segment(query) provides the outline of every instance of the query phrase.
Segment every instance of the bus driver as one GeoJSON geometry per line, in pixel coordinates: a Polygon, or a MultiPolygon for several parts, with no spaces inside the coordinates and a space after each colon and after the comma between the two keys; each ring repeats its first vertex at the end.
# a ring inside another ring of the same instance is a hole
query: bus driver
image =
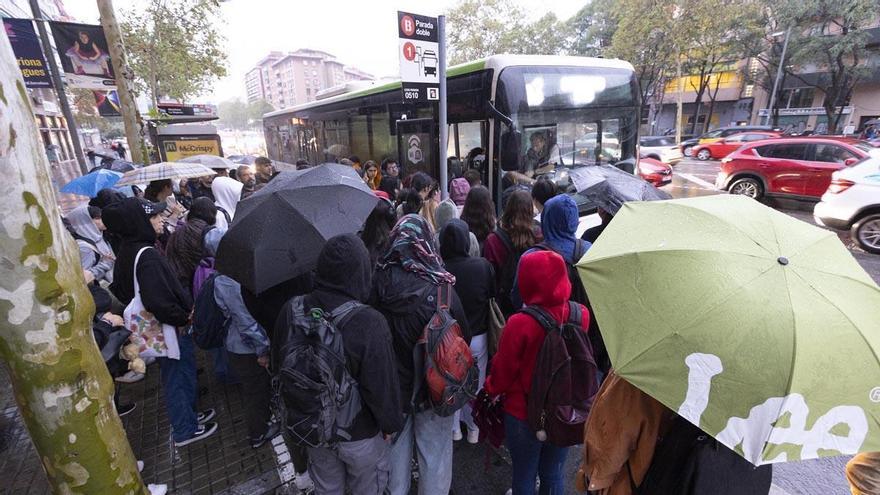
{"type": "Polygon", "coordinates": [[[527,151],[523,163],[522,173],[530,178],[540,175],[552,172],[557,164],[561,162],[559,148],[554,144],[548,146],[548,140],[544,133],[540,132],[535,132],[530,135],[530,142],[531,146],[527,151]]]}

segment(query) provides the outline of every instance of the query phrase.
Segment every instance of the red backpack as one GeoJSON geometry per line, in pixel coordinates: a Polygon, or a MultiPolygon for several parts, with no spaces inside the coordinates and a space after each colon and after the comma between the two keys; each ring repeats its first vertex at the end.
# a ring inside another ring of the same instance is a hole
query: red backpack
{"type": "Polygon", "coordinates": [[[556,446],[565,447],[583,443],[584,427],[594,398],[598,390],[597,370],[588,336],[583,327],[581,304],[569,301],[570,313],[568,320],[561,325],[544,309],[534,306],[526,306],[521,311],[535,319],[547,332],[537,357],[527,404],[529,425],[541,442],[546,441],[556,446]]]}
{"type": "Polygon", "coordinates": [[[477,389],[479,371],[471,353],[469,345],[464,339],[458,322],[452,317],[449,308],[452,292],[452,285],[446,284],[437,288],[437,309],[426,326],[414,349],[414,370],[424,369],[424,376],[416,371],[416,382],[413,392],[413,403],[424,379],[426,386],[429,405],[437,415],[444,417],[449,416],[475,398],[477,389]]]}

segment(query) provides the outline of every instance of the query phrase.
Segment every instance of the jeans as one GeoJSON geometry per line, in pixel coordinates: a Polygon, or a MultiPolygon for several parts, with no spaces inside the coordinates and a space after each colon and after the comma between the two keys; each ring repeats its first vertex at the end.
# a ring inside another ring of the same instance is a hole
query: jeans
{"type": "Polygon", "coordinates": [[[447,494],[450,489],[452,477],[452,456],[453,452],[452,431],[453,416],[440,417],[431,410],[407,415],[403,428],[392,446],[390,455],[391,471],[389,489],[390,495],[408,495],[411,483],[411,462],[415,445],[419,468],[418,494],[423,495],[447,494]]]}
{"type": "Polygon", "coordinates": [[[180,359],[160,358],[156,359],[160,365],[162,386],[167,412],[172,429],[174,441],[179,442],[190,439],[194,434],[198,425],[195,409],[197,398],[197,384],[196,369],[193,340],[189,334],[178,335],[178,343],[180,351],[180,359]]]}
{"type": "Polygon", "coordinates": [[[512,495],[531,495],[536,493],[536,477],[540,477],[540,495],[561,495],[564,491],[563,469],[568,449],[567,447],[558,447],[545,442],[538,441],[535,435],[526,422],[505,413],[504,417],[505,427],[505,443],[511,455],[513,476],[512,485],[512,495]]]}
{"type": "Polygon", "coordinates": [[[389,444],[379,434],[371,438],[356,441],[339,443],[333,447],[308,448],[309,465],[308,470],[315,487],[316,495],[350,493],[358,495],[382,495],[388,486],[389,478],[389,444]]]}
{"type": "Polygon", "coordinates": [[[270,416],[271,384],[271,378],[267,369],[259,365],[255,354],[239,354],[227,352],[230,368],[241,381],[241,397],[245,411],[245,417],[250,440],[256,440],[266,433],[270,416]]]}
{"type": "MultiPolygon", "coordinates": [[[[485,380],[488,358],[488,344],[487,333],[473,337],[470,344],[472,355],[479,369],[478,385],[477,390],[482,388],[485,380]]],[[[460,427],[460,421],[464,421],[467,427],[468,431],[479,431],[473,420],[471,403],[469,402],[460,410],[454,414],[453,432],[460,427]]]]}

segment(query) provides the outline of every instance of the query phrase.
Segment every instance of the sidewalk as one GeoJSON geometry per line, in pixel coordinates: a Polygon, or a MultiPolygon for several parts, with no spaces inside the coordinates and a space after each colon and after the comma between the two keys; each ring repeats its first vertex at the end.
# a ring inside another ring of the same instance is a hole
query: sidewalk
{"type": "MultiPolygon", "coordinates": [[[[214,407],[217,412],[218,431],[208,439],[176,450],[171,446],[169,425],[161,395],[158,364],[148,367],[146,378],[139,383],[121,386],[121,403],[135,402],[138,407],[122,419],[132,448],[137,458],[145,462],[142,474],[144,482],[168,484],[169,493],[200,495],[227,494],[298,493],[291,484],[283,485],[280,472],[289,480],[293,466],[278,465],[278,459],[285,461],[283,455],[277,455],[271,442],[256,450],[249,447],[238,385],[218,384],[203,353],[198,352],[200,366],[205,370],[198,376],[201,408],[214,407]]],[[[0,471],[3,481],[0,485],[0,495],[41,495],[50,493],[47,481],[29,436],[21,420],[13,396],[5,365],[0,365],[0,471]]]]}

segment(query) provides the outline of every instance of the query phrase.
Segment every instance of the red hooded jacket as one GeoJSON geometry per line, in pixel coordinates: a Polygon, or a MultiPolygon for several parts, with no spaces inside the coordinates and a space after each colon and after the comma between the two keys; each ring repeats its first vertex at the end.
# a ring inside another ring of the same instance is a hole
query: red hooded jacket
{"type": "MultiPolygon", "coordinates": [[[[492,361],[491,374],[486,380],[484,388],[491,395],[505,394],[504,410],[509,414],[523,421],[527,421],[527,398],[538,353],[543,343],[546,332],[534,318],[522,313],[516,313],[507,320],[499,344],[499,349],[492,361]]],[[[536,251],[523,256],[519,263],[518,288],[525,304],[541,307],[548,312],[560,323],[569,317],[570,310],[568,304],[571,288],[565,262],[559,255],[551,251],[536,251]]],[[[582,306],[583,321],[582,326],[585,332],[589,325],[590,315],[587,309],[582,306]]]]}

